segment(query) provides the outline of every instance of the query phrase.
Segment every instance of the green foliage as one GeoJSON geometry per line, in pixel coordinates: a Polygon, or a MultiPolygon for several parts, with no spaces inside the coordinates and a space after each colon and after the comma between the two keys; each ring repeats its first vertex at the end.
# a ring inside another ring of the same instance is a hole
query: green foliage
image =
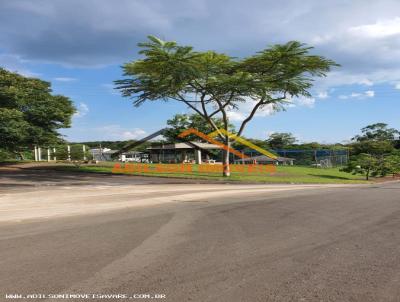
{"type": "MultiPolygon", "coordinates": [[[[197,114],[177,114],[172,118],[167,121],[167,125],[170,126],[163,135],[169,142],[176,142],[179,134],[185,130],[192,128],[196,129],[201,132],[207,134],[213,132],[214,130],[211,125],[205,122],[201,115],[197,114]]],[[[221,118],[213,118],[215,125],[219,128],[224,128],[223,121],[221,118]]],[[[204,141],[196,135],[189,135],[184,139],[190,141],[204,141]]],[[[229,131],[234,134],[234,125],[229,124],[229,131]]]]}
{"type": "Polygon", "coordinates": [[[282,149],[292,145],[296,142],[296,138],[290,133],[274,133],[270,135],[269,139],[267,139],[267,143],[271,149],[282,149]]]}
{"type": "Polygon", "coordinates": [[[255,55],[241,59],[235,59],[229,56],[212,51],[196,52],[189,46],[181,46],[174,42],[168,42],[149,36],[149,41],[138,45],[143,49],[139,52],[145,57],[123,65],[124,74],[127,78],[116,81],[117,87],[124,96],[132,98],[136,107],[147,101],[168,100],[181,101],[198,113],[216,129],[209,117],[221,113],[227,130],[228,124],[226,114],[226,109],[235,109],[241,102],[249,102],[254,104],[254,110],[243,123],[239,130],[239,136],[246,124],[254,115],[257,110],[268,104],[273,104],[277,108],[290,96],[310,96],[309,89],[315,76],[324,76],[336,63],[323,57],[309,54],[311,48],[299,42],[293,41],[285,44],[277,45],[265,49],[255,55]],[[214,110],[209,113],[210,107],[214,110]],[[196,108],[195,104],[201,105],[196,108]]]}
{"type": "Polygon", "coordinates": [[[385,158],[387,164],[386,165],[388,169],[388,173],[392,174],[393,176],[397,174],[400,174],[400,152],[396,152],[389,155],[385,158]]]}
{"type": "Polygon", "coordinates": [[[15,109],[0,108],[0,145],[8,150],[18,150],[19,147],[23,145],[27,137],[29,127],[29,123],[24,119],[23,113],[15,109]]]}
{"type": "Polygon", "coordinates": [[[88,151],[88,146],[86,146],[86,150],[87,151],[83,152],[83,148],[84,144],[72,144],[74,145],[70,145],[70,152],[68,157],[68,149],[67,145],[59,145],[56,147],[56,151],[55,155],[57,159],[57,160],[64,161],[69,159],[69,158],[73,161],[83,161],[83,160],[85,156],[88,160],[90,156],[90,155],[88,151]]]}
{"type": "Polygon", "coordinates": [[[0,149],[0,163],[3,162],[4,162],[13,158],[12,154],[6,150],[2,149],[0,149]]]}
{"type": "Polygon", "coordinates": [[[342,169],[342,171],[351,173],[356,174],[360,174],[365,175],[367,180],[369,179],[369,176],[377,176],[381,177],[390,174],[396,174],[400,172],[400,157],[398,154],[382,155],[376,155],[370,154],[363,153],[353,156],[346,167],[342,169]]]}
{"type": "Polygon", "coordinates": [[[343,168],[342,167],[342,171],[354,174],[360,174],[365,175],[367,181],[372,172],[373,173],[377,174],[380,169],[380,163],[377,157],[370,154],[369,154],[362,153],[358,155],[351,158],[347,166],[343,168]]]}
{"type": "Polygon", "coordinates": [[[350,147],[351,145],[352,155],[356,155],[364,153],[375,155],[382,155],[390,153],[394,150],[394,148],[391,142],[385,140],[381,141],[369,140],[364,140],[351,144],[350,147]]]}
{"type": "Polygon", "coordinates": [[[365,153],[375,155],[375,156],[388,154],[394,151],[397,144],[399,140],[399,136],[400,132],[393,128],[388,128],[386,123],[376,123],[367,126],[361,129],[361,134],[354,137],[351,139],[355,142],[349,145],[351,149],[351,153],[354,155],[365,153]]]}
{"type": "Polygon", "coordinates": [[[86,149],[84,153],[83,148],[84,144],[72,144],[74,145],[70,145],[70,151],[68,154],[68,149],[67,145],[60,145],[56,147],[56,151],[55,155],[57,159],[57,161],[69,161],[75,165],[75,166],[79,167],[85,162],[84,158],[86,158],[86,160],[92,160],[91,155],[88,151],[88,147],[86,145],[86,149]]]}
{"type": "MultiPolygon", "coordinates": [[[[354,183],[365,183],[365,180],[361,180],[359,175],[353,175],[340,171],[336,168],[326,169],[320,169],[308,167],[284,166],[278,166],[276,174],[266,174],[233,172],[230,179],[232,181],[236,181],[268,183],[345,183],[349,184],[354,183]]],[[[216,181],[225,179],[220,177],[220,173],[199,173],[197,165],[193,165],[193,172],[187,173],[170,173],[152,172],[151,175],[156,176],[180,178],[207,179],[216,181]]],[[[76,171],[98,173],[112,173],[113,164],[109,163],[100,163],[102,164],[91,166],[84,166],[79,169],[69,166],[58,166],[57,169],[69,171],[76,171]]],[[[135,172],[131,174],[142,175],[150,175],[147,173],[135,172]]]]}
{"type": "Polygon", "coordinates": [[[351,140],[356,141],[350,145],[353,156],[347,166],[343,170],[347,172],[364,174],[368,180],[369,175],[376,176],[384,176],[388,174],[396,174],[400,172],[400,157],[399,152],[395,150],[396,142],[398,141],[399,131],[393,128],[388,128],[386,123],[374,123],[376,124],[369,125],[361,129],[361,134],[356,136],[351,140]]]}
{"type": "Polygon", "coordinates": [[[398,140],[399,136],[400,132],[397,130],[393,128],[388,128],[388,125],[384,123],[376,123],[367,126],[361,129],[361,134],[354,137],[351,139],[359,142],[368,141],[387,141],[394,142],[397,138],[398,140]]]}
{"type": "Polygon", "coordinates": [[[0,68],[0,140],[3,148],[13,152],[17,152],[30,147],[34,144],[45,145],[62,141],[57,129],[70,127],[71,122],[71,118],[75,110],[70,99],[60,95],[52,95],[50,85],[50,83],[37,79],[25,77],[15,73],[10,72],[0,68]]]}

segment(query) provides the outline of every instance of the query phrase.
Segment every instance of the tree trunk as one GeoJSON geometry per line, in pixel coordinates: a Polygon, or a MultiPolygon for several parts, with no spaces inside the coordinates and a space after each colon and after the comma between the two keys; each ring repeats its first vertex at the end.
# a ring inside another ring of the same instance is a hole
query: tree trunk
{"type": "Polygon", "coordinates": [[[366,180],[369,180],[369,171],[370,173],[369,169],[367,169],[366,174],[366,180]]]}
{"type": "MultiPolygon", "coordinates": [[[[223,176],[225,177],[229,177],[230,175],[230,170],[229,155],[229,151],[225,150],[223,150],[223,176]]],[[[230,144],[228,136],[225,142],[225,145],[229,147],[230,147],[230,144]]]]}

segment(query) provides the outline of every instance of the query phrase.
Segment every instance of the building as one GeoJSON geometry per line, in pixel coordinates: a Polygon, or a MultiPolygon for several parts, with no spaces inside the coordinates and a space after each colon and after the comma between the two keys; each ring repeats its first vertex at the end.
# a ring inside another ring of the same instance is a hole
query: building
{"type": "Polygon", "coordinates": [[[293,165],[294,163],[294,159],[285,157],[278,157],[275,159],[269,157],[264,155],[258,155],[260,156],[255,156],[242,159],[238,159],[233,162],[236,164],[267,164],[286,165],[293,165]]]}
{"type": "MultiPolygon", "coordinates": [[[[91,154],[91,158],[96,161],[112,161],[116,160],[113,156],[114,153],[119,152],[116,150],[112,150],[108,148],[97,148],[93,149],[90,149],[89,152],[91,154]]],[[[143,152],[133,151],[129,151],[121,154],[119,156],[118,160],[124,162],[149,162],[149,158],[147,154],[143,152]]]]}
{"type": "Polygon", "coordinates": [[[221,147],[217,145],[207,143],[197,142],[193,142],[185,143],[179,143],[161,144],[147,148],[149,155],[150,162],[157,163],[163,162],[166,163],[195,163],[200,164],[219,157],[221,147]],[[217,150],[219,152],[214,152],[217,150]]]}
{"type": "Polygon", "coordinates": [[[149,156],[148,154],[144,152],[134,151],[123,152],[119,157],[119,160],[123,162],[144,162],[148,163],[149,161],[149,156]]]}
{"type": "Polygon", "coordinates": [[[116,152],[116,150],[112,150],[108,148],[93,148],[95,149],[90,149],[89,152],[93,160],[98,161],[112,161],[112,154],[116,152]]]}

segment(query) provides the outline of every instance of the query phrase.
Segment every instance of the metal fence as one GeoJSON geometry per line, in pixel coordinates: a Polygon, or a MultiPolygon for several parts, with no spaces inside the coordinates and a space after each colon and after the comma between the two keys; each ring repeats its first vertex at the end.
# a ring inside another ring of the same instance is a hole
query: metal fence
{"type": "MultiPolygon", "coordinates": [[[[349,155],[348,149],[311,149],[307,150],[301,149],[281,149],[277,150],[269,150],[281,157],[293,159],[294,165],[307,166],[313,166],[325,168],[345,166],[348,163],[349,155]]],[[[250,157],[261,155],[260,153],[254,150],[250,149],[243,150],[244,154],[250,157]]]]}

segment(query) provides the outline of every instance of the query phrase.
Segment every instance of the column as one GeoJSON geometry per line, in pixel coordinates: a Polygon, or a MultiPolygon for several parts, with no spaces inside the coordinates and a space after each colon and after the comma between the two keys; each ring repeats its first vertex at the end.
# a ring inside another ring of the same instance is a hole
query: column
{"type": "Polygon", "coordinates": [[[41,161],[41,149],[42,148],[38,147],[38,161],[41,161]]]}
{"type": "Polygon", "coordinates": [[[200,149],[196,149],[194,150],[195,154],[195,158],[196,164],[201,164],[202,162],[201,155],[201,151],[200,149]]]}

